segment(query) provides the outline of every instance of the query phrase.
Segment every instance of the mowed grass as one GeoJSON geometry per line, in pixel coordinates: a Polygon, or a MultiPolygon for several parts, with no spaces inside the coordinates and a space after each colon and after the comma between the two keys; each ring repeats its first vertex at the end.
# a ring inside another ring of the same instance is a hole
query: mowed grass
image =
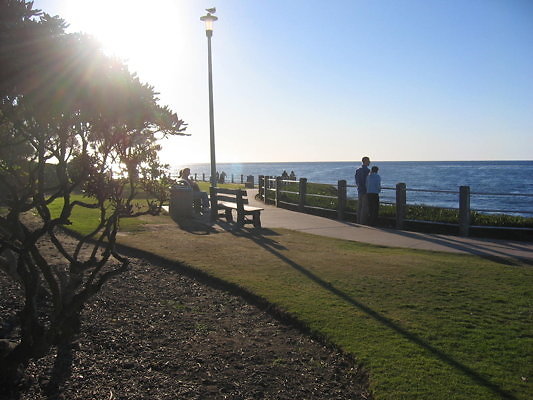
{"type": "MultiPolygon", "coordinates": [[[[218,186],[223,188],[232,189],[237,189],[239,188],[244,189],[244,185],[239,183],[227,183],[223,184],[219,184],[218,186]]],[[[209,193],[210,189],[210,184],[209,182],[197,181],[197,183],[201,191],[205,191],[205,192],[209,193]]]]}
{"type": "Polygon", "coordinates": [[[380,247],[321,237],[285,230],[274,230],[262,235],[248,233],[236,234],[228,232],[197,235],[169,226],[167,230],[158,229],[157,234],[150,232],[133,232],[121,238],[122,242],[192,266],[247,289],[294,315],[316,332],[355,356],[370,372],[372,388],[378,399],[468,399],[531,398],[532,333],[531,316],[532,305],[531,286],[533,275],[531,267],[520,263],[499,263],[478,257],[380,247]]]}
{"type": "MultiPolygon", "coordinates": [[[[70,220],[71,224],[66,227],[84,235],[91,233],[98,225],[99,221],[100,211],[79,206],[74,206],[70,220]]],[[[120,226],[122,230],[131,231],[142,229],[142,225],[146,222],[141,218],[125,218],[120,220],[120,226]]],[[[64,202],[61,197],[50,204],[49,208],[52,216],[57,217],[60,215],[64,202]]],[[[91,200],[79,194],[72,195],[72,200],[82,201],[90,204],[91,200]]],[[[139,200],[139,205],[143,204],[143,200],[139,200]]]]}
{"type": "Polygon", "coordinates": [[[518,262],[497,262],[473,256],[381,247],[310,235],[283,229],[255,231],[198,233],[179,229],[169,217],[143,217],[142,224],[129,231],[125,226],[119,242],[183,263],[240,286],[264,298],[296,317],[312,330],[354,356],[369,371],[371,386],[377,399],[529,399],[533,397],[531,382],[533,361],[532,294],[533,271],[530,265],[518,262]]]}

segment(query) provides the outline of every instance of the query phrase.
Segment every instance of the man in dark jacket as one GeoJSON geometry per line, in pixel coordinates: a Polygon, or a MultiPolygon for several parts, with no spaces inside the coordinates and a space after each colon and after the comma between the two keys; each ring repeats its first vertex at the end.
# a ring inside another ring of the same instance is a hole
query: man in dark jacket
{"type": "Polygon", "coordinates": [[[367,192],[366,183],[367,177],[370,172],[369,165],[370,165],[370,161],[369,157],[362,157],[362,166],[356,170],[355,175],[355,182],[357,187],[358,193],[358,204],[357,219],[357,223],[361,224],[365,224],[367,222],[368,212],[368,208],[366,196],[367,192]]]}

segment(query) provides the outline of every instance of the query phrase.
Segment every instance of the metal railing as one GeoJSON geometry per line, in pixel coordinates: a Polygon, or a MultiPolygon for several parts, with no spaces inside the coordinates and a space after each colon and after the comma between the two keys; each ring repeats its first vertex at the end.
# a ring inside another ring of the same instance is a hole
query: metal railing
{"type": "MultiPolygon", "coordinates": [[[[225,177],[229,180],[224,179],[224,183],[233,183],[248,184],[253,187],[254,183],[254,178],[251,174],[246,176],[242,174],[235,176],[235,173],[225,177]]],[[[211,177],[203,173],[201,174],[195,173],[191,176],[193,176],[194,181],[210,182],[211,177]]],[[[171,174],[171,179],[175,179],[179,178],[178,174],[171,174]]]]}

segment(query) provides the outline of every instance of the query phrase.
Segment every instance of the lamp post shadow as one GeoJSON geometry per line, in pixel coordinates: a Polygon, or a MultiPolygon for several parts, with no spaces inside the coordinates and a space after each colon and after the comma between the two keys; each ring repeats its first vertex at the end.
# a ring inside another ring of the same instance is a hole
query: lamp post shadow
{"type": "Polygon", "coordinates": [[[517,400],[515,396],[501,388],[471,368],[463,364],[426,341],[421,337],[409,331],[383,315],[324,280],[303,266],[295,262],[277,250],[286,248],[277,244],[273,240],[266,238],[257,230],[242,230],[233,232],[234,235],[247,238],[251,240],[259,246],[307,278],[353,307],[363,312],[387,328],[392,330],[411,342],[419,346],[433,355],[443,362],[467,376],[478,384],[485,387],[504,399],[517,400]]]}

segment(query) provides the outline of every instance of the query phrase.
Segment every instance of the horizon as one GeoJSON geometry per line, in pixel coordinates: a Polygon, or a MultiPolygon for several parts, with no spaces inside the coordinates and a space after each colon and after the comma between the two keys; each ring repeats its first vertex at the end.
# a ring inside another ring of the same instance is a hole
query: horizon
{"type": "Polygon", "coordinates": [[[162,143],[161,160],[166,163],[205,163],[210,161],[206,34],[200,18],[209,7],[217,7],[212,43],[213,53],[214,115],[217,163],[255,162],[261,158],[275,163],[285,159],[315,162],[326,159],[358,160],[364,153],[391,160],[461,161],[528,160],[533,152],[533,55],[531,48],[533,33],[533,2],[526,0],[505,2],[477,0],[463,1],[409,0],[399,3],[395,1],[339,0],[327,3],[316,0],[253,2],[242,0],[209,1],[155,0],[149,3],[138,0],[34,0],[34,8],[62,17],[70,26],[68,32],[86,32],[98,38],[107,51],[125,59],[130,69],[159,92],[162,105],[167,105],[187,123],[190,137],[171,138],[162,143]]]}
{"type": "MultiPolygon", "coordinates": [[[[230,162],[220,161],[216,164],[258,164],[275,163],[279,164],[300,163],[358,163],[362,160],[335,160],[337,161],[329,160],[325,161],[315,160],[309,160],[307,161],[239,161],[228,161],[230,162]]],[[[371,157],[371,163],[382,162],[431,162],[435,163],[442,162],[493,162],[497,163],[500,162],[533,162],[533,159],[530,160],[526,159],[505,159],[497,160],[499,159],[491,160],[374,160],[373,161],[371,157]]],[[[192,165],[199,164],[210,164],[209,160],[204,162],[199,162],[183,163],[192,165]]]]}

